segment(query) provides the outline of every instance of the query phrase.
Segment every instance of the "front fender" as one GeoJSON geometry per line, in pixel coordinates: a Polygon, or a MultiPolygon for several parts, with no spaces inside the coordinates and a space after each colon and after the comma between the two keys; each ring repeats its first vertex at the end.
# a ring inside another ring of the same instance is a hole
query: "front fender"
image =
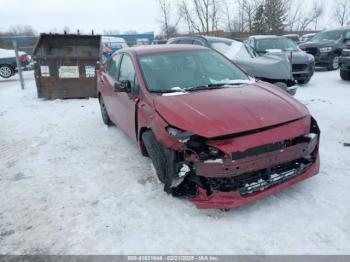
{"type": "Polygon", "coordinates": [[[182,150],[184,145],[181,143],[168,133],[166,129],[169,125],[159,114],[155,109],[146,103],[142,102],[138,106],[137,114],[138,124],[138,139],[141,149],[142,147],[142,133],[147,130],[152,130],[158,142],[164,146],[164,147],[178,151],[182,150]]]}

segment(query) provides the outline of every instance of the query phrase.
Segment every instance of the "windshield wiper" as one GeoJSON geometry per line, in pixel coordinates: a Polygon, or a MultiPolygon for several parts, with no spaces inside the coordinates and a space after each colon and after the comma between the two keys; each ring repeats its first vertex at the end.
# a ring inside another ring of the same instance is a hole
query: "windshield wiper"
{"type": "Polygon", "coordinates": [[[150,92],[155,93],[159,93],[163,94],[168,93],[184,93],[194,91],[208,90],[217,89],[234,86],[240,86],[238,85],[248,84],[245,82],[238,82],[236,83],[220,83],[204,85],[197,86],[184,88],[176,87],[171,89],[165,90],[150,90],[150,92]]]}
{"type": "Polygon", "coordinates": [[[226,85],[224,84],[209,84],[207,85],[203,85],[191,87],[185,88],[186,91],[208,90],[211,89],[217,89],[222,87],[226,85]]]}
{"type": "Polygon", "coordinates": [[[186,91],[198,91],[205,90],[218,89],[231,86],[235,86],[244,84],[246,83],[219,83],[217,84],[212,84],[197,86],[193,87],[185,88],[186,91]]]}
{"type": "Polygon", "coordinates": [[[161,94],[166,93],[174,93],[181,92],[185,93],[185,90],[173,90],[169,89],[171,90],[150,90],[151,93],[163,93],[161,94]]]}

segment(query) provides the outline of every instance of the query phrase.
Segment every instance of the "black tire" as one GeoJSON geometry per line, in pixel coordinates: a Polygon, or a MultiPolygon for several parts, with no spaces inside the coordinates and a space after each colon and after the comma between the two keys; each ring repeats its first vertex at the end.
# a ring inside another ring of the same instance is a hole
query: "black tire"
{"type": "Polygon", "coordinates": [[[0,65],[0,77],[5,78],[9,78],[15,74],[15,72],[13,68],[11,66],[7,65],[0,65]]]}
{"type": "Polygon", "coordinates": [[[339,60],[340,56],[337,54],[335,54],[331,57],[330,62],[328,66],[328,70],[330,70],[330,71],[339,69],[340,65],[339,60]]]}
{"type": "Polygon", "coordinates": [[[350,71],[340,70],[340,75],[343,81],[344,80],[349,81],[350,79],[350,71]]]}
{"type": "Polygon", "coordinates": [[[303,85],[305,85],[310,82],[311,78],[310,76],[309,78],[302,80],[297,80],[298,84],[303,85]]]}
{"type": "Polygon", "coordinates": [[[147,131],[142,134],[142,140],[145,147],[149,156],[150,157],[156,171],[159,180],[163,183],[167,182],[166,169],[166,162],[167,164],[166,158],[163,147],[156,139],[154,133],[151,131],[147,131]]]}
{"type": "Polygon", "coordinates": [[[102,96],[99,97],[99,101],[101,112],[102,117],[104,124],[106,124],[107,126],[111,126],[113,125],[112,121],[111,121],[109,116],[104,102],[102,96]]]}

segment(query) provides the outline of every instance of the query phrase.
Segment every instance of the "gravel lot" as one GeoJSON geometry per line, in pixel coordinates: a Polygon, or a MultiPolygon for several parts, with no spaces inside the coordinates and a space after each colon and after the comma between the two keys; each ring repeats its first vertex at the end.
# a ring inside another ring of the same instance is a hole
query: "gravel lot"
{"type": "Polygon", "coordinates": [[[350,82],[340,81],[339,72],[317,72],[309,84],[299,89],[297,98],[307,105],[319,123],[322,131],[321,152],[321,174],[315,177],[268,198],[225,213],[215,210],[198,210],[188,201],[173,198],[165,194],[156,179],[149,160],[141,156],[136,146],[116,127],[107,128],[102,124],[97,99],[48,101],[37,99],[35,83],[32,72],[25,72],[26,89],[21,91],[17,77],[7,80],[0,80],[0,254],[232,254],[350,254],[350,147],[345,147],[343,143],[350,143],[350,82]]]}

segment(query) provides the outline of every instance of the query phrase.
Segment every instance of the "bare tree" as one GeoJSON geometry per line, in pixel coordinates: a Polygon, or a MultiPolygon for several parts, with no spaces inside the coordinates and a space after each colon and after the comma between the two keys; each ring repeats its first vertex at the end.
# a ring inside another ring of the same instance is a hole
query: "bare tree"
{"type": "Polygon", "coordinates": [[[103,35],[116,35],[120,34],[120,31],[118,30],[104,30],[103,33],[103,35]]]}
{"type": "Polygon", "coordinates": [[[5,33],[8,35],[19,36],[17,35],[29,36],[33,36],[37,35],[37,33],[33,28],[32,26],[26,25],[14,25],[16,26],[11,26],[7,32],[5,33]]]}
{"type": "Polygon", "coordinates": [[[157,0],[160,10],[160,19],[161,27],[163,34],[168,39],[173,36],[177,34],[177,27],[180,20],[180,17],[177,18],[175,22],[172,22],[172,15],[171,11],[172,7],[170,0],[157,0]]]}
{"type": "Polygon", "coordinates": [[[302,32],[307,30],[314,23],[314,29],[317,30],[318,22],[321,17],[322,17],[323,13],[323,5],[320,4],[318,0],[314,0],[311,10],[305,8],[304,1],[292,0],[289,2],[288,9],[290,10],[288,18],[288,29],[291,31],[298,31],[302,32]]]}
{"type": "Polygon", "coordinates": [[[244,11],[246,2],[245,0],[238,0],[237,4],[238,6],[238,17],[239,31],[242,32],[244,31],[245,15],[245,9],[244,11]]]}
{"type": "Polygon", "coordinates": [[[300,25],[301,21],[305,15],[302,10],[304,10],[304,8],[303,4],[296,0],[290,0],[290,1],[288,4],[288,8],[289,12],[288,16],[287,21],[288,30],[291,31],[298,30],[300,25]]]}
{"type": "Polygon", "coordinates": [[[253,30],[253,26],[255,14],[259,5],[261,4],[261,1],[253,0],[246,0],[245,3],[245,5],[243,5],[243,9],[245,16],[244,22],[249,32],[252,32],[253,30]]]}
{"type": "Polygon", "coordinates": [[[180,12],[181,16],[184,20],[190,32],[195,32],[203,34],[210,34],[210,32],[218,29],[219,22],[222,12],[223,4],[221,0],[182,0],[180,4],[180,12]]]}
{"type": "Polygon", "coordinates": [[[188,27],[188,32],[191,33],[196,32],[200,32],[200,28],[197,25],[191,13],[191,11],[189,7],[187,2],[184,0],[182,0],[179,6],[179,11],[180,15],[185,22],[187,27],[188,27]]]}
{"type": "Polygon", "coordinates": [[[131,30],[128,30],[124,31],[124,34],[137,34],[139,33],[135,30],[129,29],[131,30]]]}
{"type": "Polygon", "coordinates": [[[340,26],[344,26],[350,23],[350,1],[348,0],[337,0],[335,1],[334,2],[334,17],[336,21],[340,26]]]}
{"type": "Polygon", "coordinates": [[[235,28],[235,23],[234,19],[232,15],[233,11],[232,10],[232,6],[230,5],[231,1],[230,0],[230,4],[227,0],[223,0],[223,12],[226,19],[225,23],[226,31],[230,32],[234,32],[235,28]]]}
{"type": "Polygon", "coordinates": [[[312,12],[312,18],[314,25],[315,32],[317,30],[319,18],[323,15],[324,8],[323,10],[323,5],[322,5],[316,0],[313,5],[312,12]]]}

